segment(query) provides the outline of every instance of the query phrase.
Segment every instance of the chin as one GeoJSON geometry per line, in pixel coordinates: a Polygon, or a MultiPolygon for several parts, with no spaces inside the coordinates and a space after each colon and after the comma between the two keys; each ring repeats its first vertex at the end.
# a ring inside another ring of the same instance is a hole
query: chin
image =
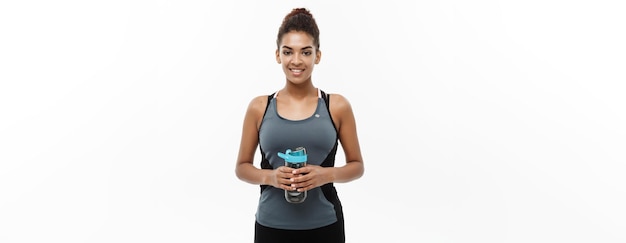
{"type": "Polygon", "coordinates": [[[310,76],[306,77],[290,77],[286,79],[291,83],[296,84],[302,84],[308,82],[309,79],[310,81],[310,76]]]}
{"type": "Polygon", "coordinates": [[[305,83],[309,80],[310,80],[311,76],[306,76],[296,77],[289,75],[287,75],[286,78],[290,83],[298,84],[305,83]]]}

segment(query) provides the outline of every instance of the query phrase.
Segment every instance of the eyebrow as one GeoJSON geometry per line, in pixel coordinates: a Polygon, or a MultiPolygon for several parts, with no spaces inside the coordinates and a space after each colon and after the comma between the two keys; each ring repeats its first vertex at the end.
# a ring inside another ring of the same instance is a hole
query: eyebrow
{"type": "MultiPolygon", "coordinates": [[[[284,45],[281,47],[284,48],[292,50],[294,49],[288,46],[284,45]]],[[[302,50],[306,49],[310,49],[313,47],[311,46],[305,46],[307,47],[303,47],[302,50]]]]}

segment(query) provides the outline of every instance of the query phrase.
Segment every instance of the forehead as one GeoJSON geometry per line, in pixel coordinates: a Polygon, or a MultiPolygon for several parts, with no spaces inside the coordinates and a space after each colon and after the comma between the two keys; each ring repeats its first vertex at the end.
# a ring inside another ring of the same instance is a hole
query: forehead
{"type": "Polygon", "coordinates": [[[290,31],[282,36],[281,41],[281,47],[283,46],[287,46],[293,48],[301,48],[309,46],[313,46],[314,42],[314,40],[312,36],[305,32],[301,31],[290,31]]]}

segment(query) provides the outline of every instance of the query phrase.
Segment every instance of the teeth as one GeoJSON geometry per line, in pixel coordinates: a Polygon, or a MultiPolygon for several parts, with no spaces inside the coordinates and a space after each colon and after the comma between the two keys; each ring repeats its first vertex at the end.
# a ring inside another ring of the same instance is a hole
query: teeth
{"type": "Polygon", "coordinates": [[[291,69],[291,71],[298,73],[302,72],[304,70],[301,70],[291,69]]]}

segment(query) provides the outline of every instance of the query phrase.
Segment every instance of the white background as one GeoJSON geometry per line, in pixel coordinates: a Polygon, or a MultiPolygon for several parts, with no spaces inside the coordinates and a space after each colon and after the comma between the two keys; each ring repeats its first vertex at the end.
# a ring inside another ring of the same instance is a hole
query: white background
{"type": "Polygon", "coordinates": [[[234,171],[242,120],[248,102],[255,96],[270,93],[284,86],[284,76],[274,57],[276,32],[284,15],[294,7],[307,6],[315,16],[321,30],[322,59],[313,76],[314,84],[328,92],[344,94],[353,105],[366,167],[364,178],[337,186],[345,211],[348,242],[603,242],[626,242],[626,141],[625,8],[612,1],[333,1],[2,1],[0,11],[0,243],[35,242],[251,242],[259,187],[237,180],[234,171]]]}

